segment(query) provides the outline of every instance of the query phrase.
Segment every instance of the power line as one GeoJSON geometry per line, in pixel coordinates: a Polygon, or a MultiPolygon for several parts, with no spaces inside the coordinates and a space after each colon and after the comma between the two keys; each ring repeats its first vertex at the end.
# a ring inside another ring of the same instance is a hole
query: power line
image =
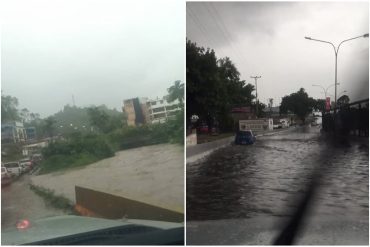
{"type": "MultiPolygon", "coordinates": [[[[218,17],[219,21],[220,19],[221,24],[225,30],[226,33],[228,37],[232,37],[232,36],[229,31],[223,20],[222,16],[219,13],[216,8],[213,4],[214,3],[210,3],[210,5],[211,7],[218,17]]],[[[244,61],[247,65],[248,63],[244,56],[242,56],[240,52],[237,52],[237,53],[241,59],[241,63],[242,62],[245,67],[244,61]]],[[[232,47],[232,49],[234,49],[233,44],[234,43],[238,46],[237,49],[237,50],[241,50],[237,42],[232,42],[230,39],[230,43],[232,47]]]]}
{"type": "MultiPolygon", "coordinates": [[[[220,30],[222,35],[223,35],[224,39],[229,46],[235,58],[236,58],[239,60],[239,64],[243,66],[245,66],[245,65],[242,58],[240,57],[239,52],[236,51],[233,45],[233,44],[229,38],[230,34],[228,33],[226,27],[225,29],[220,26],[222,25],[219,25],[219,20],[211,11],[209,7],[205,4],[204,5],[204,6],[209,13],[214,22],[219,30],[220,30]]],[[[212,7],[211,4],[210,6],[212,7]]]]}
{"type": "MultiPolygon", "coordinates": [[[[212,50],[211,46],[216,43],[211,36],[206,34],[207,33],[206,29],[203,24],[198,18],[196,14],[195,14],[191,8],[188,8],[188,11],[189,15],[198,28],[199,30],[205,38],[205,40],[209,40],[210,42],[205,42],[211,45],[210,46],[205,48],[211,48],[212,50]],[[209,43],[213,43],[211,44],[209,43]]],[[[225,53],[219,49],[218,52],[219,53],[225,53]]],[[[223,56],[223,54],[220,55],[223,56]]],[[[214,51],[214,48],[213,49],[214,51]]]]}

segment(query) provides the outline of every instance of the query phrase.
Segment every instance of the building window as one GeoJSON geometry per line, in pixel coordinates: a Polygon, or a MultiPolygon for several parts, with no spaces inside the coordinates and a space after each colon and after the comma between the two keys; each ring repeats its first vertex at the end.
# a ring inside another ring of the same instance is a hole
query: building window
{"type": "Polygon", "coordinates": [[[154,118],[156,119],[157,118],[165,118],[166,116],[166,114],[164,113],[160,113],[158,114],[154,114],[154,118]]]}
{"type": "Polygon", "coordinates": [[[165,111],[164,107],[158,107],[160,108],[156,108],[152,109],[153,113],[161,112],[165,111]]]}
{"type": "Polygon", "coordinates": [[[176,105],[170,105],[165,108],[168,110],[173,110],[179,107],[176,105]]]}

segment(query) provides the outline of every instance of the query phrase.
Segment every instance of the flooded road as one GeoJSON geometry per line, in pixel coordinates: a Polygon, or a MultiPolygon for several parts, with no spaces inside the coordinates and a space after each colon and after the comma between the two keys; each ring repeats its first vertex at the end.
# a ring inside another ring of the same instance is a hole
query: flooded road
{"type": "MultiPolygon", "coordinates": [[[[232,237],[224,235],[237,220],[239,230],[241,224],[248,224],[244,228],[253,232],[251,225],[266,222],[265,226],[276,232],[275,222],[288,219],[294,212],[300,198],[304,195],[315,168],[319,169],[322,176],[318,190],[315,195],[309,218],[314,219],[330,219],[343,218],[342,222],[334,225],[344,224],[346,218],[366,224],[363,235],[363,239],[368,241],[368,142],[353,141],[344,145],[339,145],[328,142],[321,137],[318,128],[311,127],[293,129],[289,131],[270,136],[259,137],[253,146],[238,146],[232,145],[217,151],[205,160],[187,165],[187,217],[188,225],[187,234],[188,244],[217,244],[216,239],[223,240],[230,239],[222,244],[250,243],[243,234],[243,238],[234,232],[232,237]],[[223,238],[217,238],[221,233],[223,238]],[[220,229],[216,227],[219,222],[220,229]],[[213,238],[212,242],[206,241],[213,238]]],[[[262,242],[250,242],[254,244],[269,244],[271,236],[264,238],[262,242]]],[[[332,244],[334,240],[327,240],[326,244],[332,244]]]]}
{"type": "Polygon", "coordinates": [[[14,181],[10,184],[6,186],[1,188],[1,222],[2,230],[15,227],[16,223],[20,220],[27,219],[31,221],[45,217],[67,214],[61,210],[56,209],[47,205],[42,198],[33,192],[29,187],[29,183],[31,175],[23,175],[23,176],[14,181]]]}

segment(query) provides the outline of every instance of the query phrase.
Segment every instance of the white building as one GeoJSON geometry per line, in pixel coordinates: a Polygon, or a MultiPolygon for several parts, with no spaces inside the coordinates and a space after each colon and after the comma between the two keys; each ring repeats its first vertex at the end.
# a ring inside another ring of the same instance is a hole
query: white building
{"type": "Polygon", "coordinates": [[[179,102],[178,100],[168,103],[166,97],[161,98],[163,99],[158,98],[154,100],[148,100],[146,103],[149,120],[152,123],[163,123],[167,121],[167,119],[169,119],[175,116],[176,112],[180,110],[179,102]]]}

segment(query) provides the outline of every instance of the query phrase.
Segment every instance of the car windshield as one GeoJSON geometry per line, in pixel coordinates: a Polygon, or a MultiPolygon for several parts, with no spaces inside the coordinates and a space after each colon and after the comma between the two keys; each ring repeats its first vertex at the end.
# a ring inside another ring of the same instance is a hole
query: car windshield
{"type": "Polygon", "coordinates": [[[19,164],[17,163],[8,163],[4,165],[5,167],[10,168],[14,168],[19,167],[19,164]]]}
{"type": "Polygon", "coordinates": [[[6,167],[17,168],[11,170],[11,179],[2,181],[2,213],[2,244],[20,244],[55,236],[96,230],[128,224],[149,225],[163,230],[183,226],[184,216],[184,45],[185,21],[183,3],[162,0],[141,2],[96,0],[91,5],[82,0],[56,2],[28,0],[6,1],[3,6],[1,45],[2,127],[1,145],[2,159],[6,167]],[[18,231],[32,225],[32,231],[18,231]]]}
{"type": "Polygon", "coordinates": [[[252,136],[252,133],[249,131],[242,131],[241,130],[240,135],[248,137],[252,136]]]}

